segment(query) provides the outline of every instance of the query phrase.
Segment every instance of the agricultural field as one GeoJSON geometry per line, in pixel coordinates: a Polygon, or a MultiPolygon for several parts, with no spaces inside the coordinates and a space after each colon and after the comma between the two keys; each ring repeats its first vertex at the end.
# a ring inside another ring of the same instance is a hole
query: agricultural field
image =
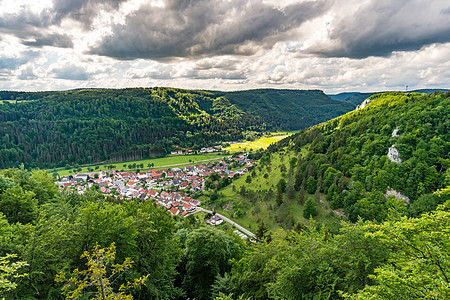
{"type": "Polygon", "coordinates": [[[188,155],[182,155],[170,156],[159,158],[138,160],[113,163],[108,163],[88,165],[67,169],[62,168],[58,169],[52,169],[46,170],[48,174],[58,173],[58,176],[65,176],[70,174],[79,173],[91,172],[92,168],[95,171],[115,169],[116,170],[127,170],[131,169],[134,170],[138,169],[142,170],[153,169],[160,169],[186,165],[194,165],[212,161],[220,160],[227,155],[222,152],[217,152],[215,153],[211,153],[188,155]]]}
{"type": "Polygon", "coordinates": [[[277,142],[290,135],[297,131],[292,131],[290,132],[279,132],[270,134],[270,135],[259,138],[253,141],[244,141],[232,144],[228,147],[224,148],[225,151],[232,152],[248,151],[252,151],[260,149],[265,149],[272,144],[277,142]]]}

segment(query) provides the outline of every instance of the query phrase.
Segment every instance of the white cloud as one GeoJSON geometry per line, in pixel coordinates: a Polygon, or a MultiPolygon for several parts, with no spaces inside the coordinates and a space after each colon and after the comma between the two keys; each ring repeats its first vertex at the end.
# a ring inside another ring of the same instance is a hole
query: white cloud
{"type": "Polygon", "coordinates": [[[214,89],[229,90],[266,87],[275,88],[322,89],[327,92],[388,90],[409,88],[448,87],[450,80],[450,42],[444,33],[450,32],[450,8],[447,1],[412,0],[399,7],[399,2],[384,0],[318,1],[296,0],[223,0],[219,1],[139,0],[95,0],[15,1],[5,0],[0,3],[0,66],[0,89],[42,90],[87,87],[171,86],[192,89],[214,89]]]}

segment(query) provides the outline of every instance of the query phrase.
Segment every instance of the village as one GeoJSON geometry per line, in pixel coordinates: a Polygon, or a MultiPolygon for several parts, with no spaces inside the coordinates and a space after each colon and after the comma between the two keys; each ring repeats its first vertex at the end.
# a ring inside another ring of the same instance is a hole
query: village
{"type": "MultiPolygon", "coordinates": [[[[195,213],[202,203],[198,200],[193,198],[192,195],[202,193],[205,189],[205,180],[213,173],[217,173],[220,178],[228,177],[232,179],[236,176],[240,176],[248,172],[250,167],[254,164],[253,160],[249,159],[247,153],[241,153],[235,157],[231,157],[221,160],[192,166],[176,167],[169,169],[152,169],[145,172],[127,172],[115,170],[86,173],[82,173],[61,177],[57,183],[61,192],[75,192],[81,194],[90,189],[98,189],[100,193],[126,200],[153,201],[159,206],[164,207],[173,215],[187,216],[188,214],[195,213]]],[[[221,224],[224,221],[219,217],[215,215],[209,217],[207,222],[213,226],[221,224]]]]}

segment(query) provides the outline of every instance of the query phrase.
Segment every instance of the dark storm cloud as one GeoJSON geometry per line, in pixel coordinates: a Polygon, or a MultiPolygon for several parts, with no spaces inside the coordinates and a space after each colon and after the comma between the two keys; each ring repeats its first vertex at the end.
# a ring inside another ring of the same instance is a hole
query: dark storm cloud
{"type": "Polygon", "coordinates": [[[88,80],[90,76],[90,74],[83,68],[78,66],[72,65],[67,65],[62,67],[51,70],[55,78],[61,79],[72,80],[88,80]]]}
{"type": "Polygon", "coordinates": [[[109,11],[118,9],[121,3],[128,1],[126,0],[53,0],[53,18],[55,23],[60,23],[64,18],[68,18],[79,21],[84,25],[85,29],[89,29],[91,25],[93,20],[98,14],[100,10],[104,10],[109,11]]]}
{"type": "Polygon", "coordinates": [[[50,34],[44,35],[36,34],[33,38],[33,40],[27,40],[23,41],[23,44],[29,46],[39,47],[46,46],[52,46],[62,48],[72,48],[73,44],[72,40],[69,36],[65,35],[57,34],[50,34]]]}
{"type": "Polygon", "coordinates": [[[450,19],[448,1],[430,1],[406,0],[402,1],[382,0],[375,0],[370,3],[361,7],[350,19],[346,18],[339,21],[335,24],[331,24],[332,28],[329,33],[329,37],[332,43],[326,43],[313,46],[305,51],[310,53],[330,57],[365,58],[371,56],[389,56],[395,51],[413,51],[418,50],[427,45],[438,43],[445,43],[450,42],[450,19]]]}
{"type": "Polygon", "coordinates": [[[261,48],[270,48],[284,36],[303,23],[324,13],[328,8],[327,1],[313,1],[300,3],[286,7],[281,10],[260,1],[232,0],[211,1],[201,0],[192,1],[184,0],[167,1],[165,8],[153,7],[149,5],[142,6],[139,10],[128,16],[124,25],[117,25],[113,27],[113,34],[104,38],[99,45],[91,49],[91,53],[126,60],[140,58],[146,58],[163,61],[177,58],[210,56],[226,54],[251,55],[261,48]]]}
{"type": "Polygon", "coordinates": [[[38,13],[34,12],[25,6],[19,13],[12,13],[4,12],[0,18],[0,34],[7,34],[15,36],[22,40],[23,44],[36,47],[51,46],[62,48],[73,48],[73,43],[69,35],[52,32],[50,28],[52,26],[58,27],[64,19],[71,19],[81,22],[85,30],[89,29],[93,20],[98,14],[100,10],[104,10],[109,11],[118,9],[120,4],[127,0],[54,0],[52,8],[46,9],[38,13]]]}
{"type": "Polygon", "coordinates": [[[7,34],[15,36],[22,40],[23,44],[36,47],[48,46],[52,46],[66,48],[74,47],[71,39],[68,35],[51,32],[48,28],[53,25],[51,12],[47,10],[37,14],[25,9],[24,9],[18,14],[3,14],[0,19],[0,34],[7,34]]]}

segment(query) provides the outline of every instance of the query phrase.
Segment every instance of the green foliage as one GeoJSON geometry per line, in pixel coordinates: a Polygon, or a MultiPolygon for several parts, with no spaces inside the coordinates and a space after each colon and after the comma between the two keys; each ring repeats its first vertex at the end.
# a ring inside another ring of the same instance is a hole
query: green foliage
{"type": "Polygon", "coordinates": [[[20,274],[20,269],[25,267],[28,263],[21,261],[12,262],[16,257],[18,255],[9,254],[3,257],[0,257],[0,297],[4,297],[9,291],[14,289],[17,287],[17,283],[13,280],[23,277],[28,275],[26,274],[20,274]]]}
{"type": "Polygon", "coordinates": [[[304,206],[303,213],[304,218],[308,218],[314,217],[317,215],[317,211],[316,206],[314,202],[310,197],[306,202],[304,206]]]}
{"type": "Polygon", "coordinates": [[[309,177],[306,182],[306,189],[309,194],[314,194],[317,188],[317,183],[314,177],[309,177]]]}
{"type": "Polygon", "coordinates": [[[283,194],[286,190],[286,188],[287,184],[285,179],[283,178],[281,178],[278,183],[277,186],[281,191],[283,194]]]}
{"type": "Polygon", "coordinates": [[[416,219],[403,218],[396,222],[389,222],[379,225],[370,225],[369,228],[374,231],[370,235],[382,241],[393,252],[388,263],[376,269],[375,274],[369,277],[375,281],[374,285],[368,286],[357,294],[348,297],[352,299],[410,299],[414,298],[429,299],[448,299],[450,295],[450,283],[449,279],[450,269],[450,241],[449,234],[450,222],[449,201],[443,206],[439,207],[436,211],[426,214],[416,219]]]}
{"type": "Polygon", "coordinates": [[[0,195],[0,210],[7,218],[9,223],[15,223],[19,222],[25,224],[32,222],[36,219],[37,213],[37,200],[34,198],[35,194],[29,191],[24,191],[21,186],[16,185],[6,190],[3,194],[0,195]]]}
{"type": "Polygon", "coordinates": [[[213,228],[202,227],[194,230],[187,235],[185,246],[184,255],[186,263],[186,275],[183,284],[190,295],[194,295],[199,299],[211,299],[211,287],[218,276],[222,276],[231,269],[230,259],[237,258],[240,254],[240,246],[235,239],[220,231],[213,228]]]}
{"type": "Polygon", "coordinates": [[[113,242],[108,248],[100,248],[97,243],[90,254],[87,250],[80,258],[86,258],[87,270],[81,270],[75,269],[68,279],[64,273],[59,273],[55,280],[57,282],[66,282],[62,290],[66,299],[77,299],[85,295],[96,295],[88,298],[93,299],[105,300],[110,299],[121,299],[126,300],[133,299],[132,295],[126,293],[131,289],[136,289],[144,283],[149,275],[134,279],[133,282],[128,282],[119,286],[117,293],[113,288],[113,284],[118,276],[128,269],[130,269],[133,262],[131,258],[126,258],[123,263],[112,264],[115,260],[116,249],[113,242]]]}
{"type": "MultiPolygon", "coordinates": [[[[429,196],[438,189],[445,187],[450,167],[450,137],[447,129],[450,124],[450,94],[437,93],[430,95],[411,93],[392,92],[374,95],[364,109],[354,111],[330,121],[303,131],[292,141],[289,147],[294,147],[298,150],[309,147],[302,160],[298,164],[293,180],[297,191],[305,181],[307,193],[313,194],[317,187],[325,194],[332,209],[342,208],[351,221],[355,222],[360,216],[368,220],[383,221],[394,215],[400,216],[408,214],[415,216],[433,209],[441,202],[435,197],[429,196]],[[387,199],[386,192],[390,188],[409,198],[410,207],[406,210],[402,199],[387,199]],[[402,163],[391,162],[387,156],[389,147],[395,144],[400,154],[402,163]],[[396,134],[392,135],[395,128],[396,134]]],[[[270,151],[277,151],[274,146],[270,151]]]]}
{"type": "Polygon", "coordinates": [[[373,273],[375,268],[384,263],[389,255],[384,246],[377,238],[366,235],[367,231],[364,223],[360,222],[355,225],[344,223],[339,235],[332,237],[324,226],[317,231],[314,223],[298,232],[276,232],[271,242],[255,245],[238,261],[233,266],[232,278],[231,283],[238,295],[255,299],[335,299],[339,297],[339,291],[356,291],[373,282],[367,276],[373,273]]]}
{"type": "Polygon", "coordinates": [[[116,90],[78,90],[59,92],[7,92],[9,98],[29,98],[33,100],[26,102],[18,101],[13,105],[0,105],[0,121],[3,125],[0,129],[0,168],[17,167],[22,163],[29,168],[39,167],[44,168],[59,167],[110,160],[120,161],[161,156],[179,147],[197,149],[217,143],[241,139],[245,138],[242,131],[251,131],[259,134],[268,130],[305,128],[349,111],[354,107],[349,104],[332,100],[319,91],[259,90],[235,92],[215,92],[187,90],[167,88],[136,88],[116,90]]]}

